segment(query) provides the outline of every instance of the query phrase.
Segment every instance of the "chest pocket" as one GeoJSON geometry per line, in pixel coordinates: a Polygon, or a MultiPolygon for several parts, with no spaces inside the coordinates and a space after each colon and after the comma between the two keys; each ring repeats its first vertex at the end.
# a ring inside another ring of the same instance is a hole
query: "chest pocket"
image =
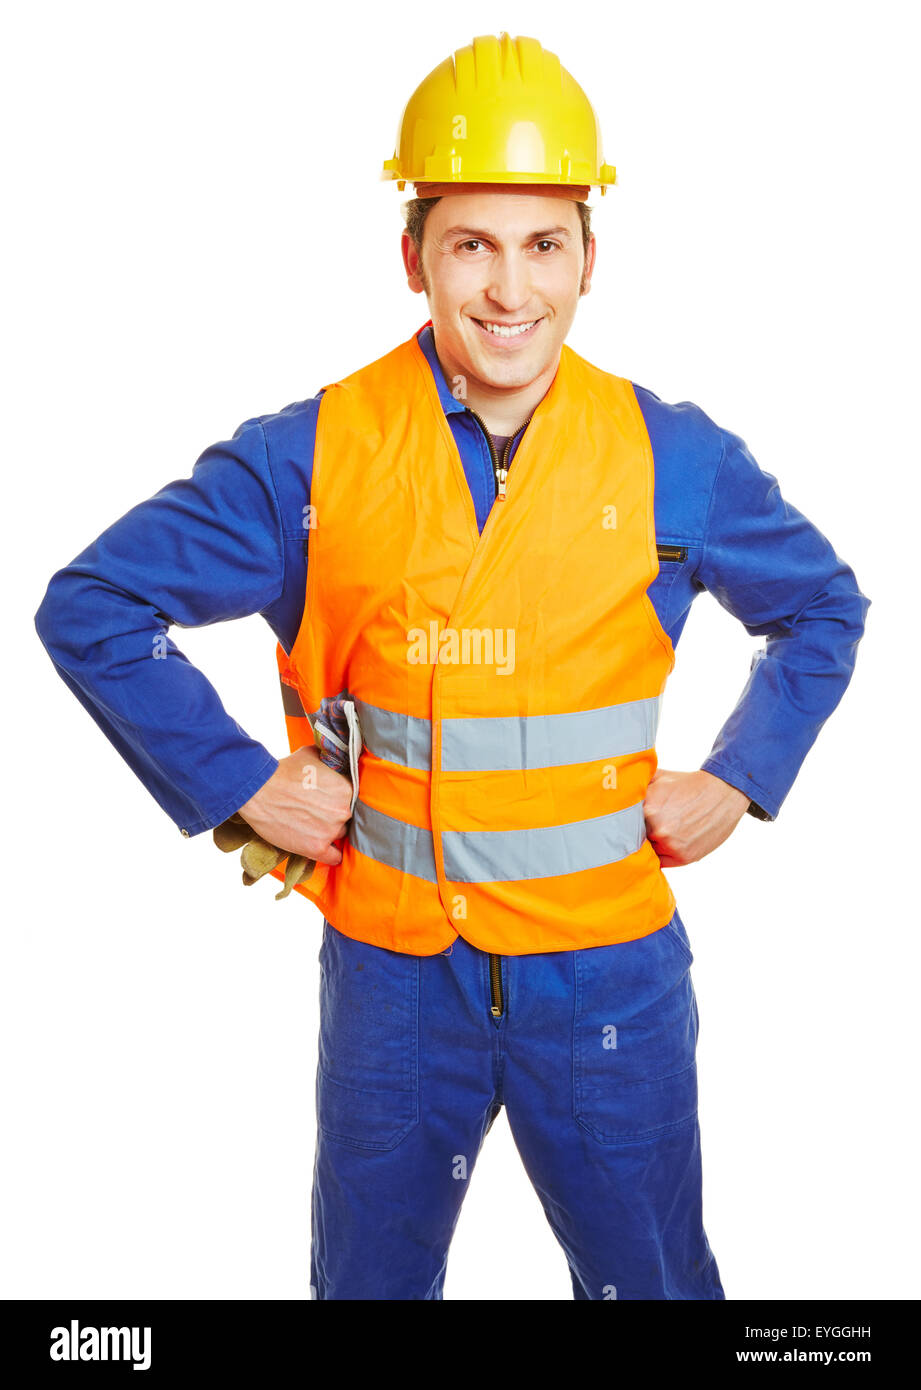
{"type": "Polygon", "coordinates": [[[682,573],[682,566],[687,562],[689,547],[678,543],[668,543],[656,542],[656,548],[659,565],[658,573],[650,585],[648,591],[649,596],[655,608],[662,626],[672,636],[673,614],[671,604],[671,596],[672,586],[682,573]]]}

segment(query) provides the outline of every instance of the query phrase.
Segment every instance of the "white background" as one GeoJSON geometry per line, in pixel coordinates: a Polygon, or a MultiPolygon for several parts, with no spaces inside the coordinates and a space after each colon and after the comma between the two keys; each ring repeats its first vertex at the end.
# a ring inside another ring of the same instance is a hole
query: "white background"
{"type": "MultiPolygon", "coordinates": [[[[873,605],[852,685],[820,736],[774,825],[744,817],[730,840],[701,863],[668,872],[696,954],[706,1227],[730,1298],[917,1298],[917,799],[914,578],[921,547],[917,489],[917,111],[910,108],[915,33],[910,5],[651,3],[577,8],[530,2],[416,9],[276,3],[84,3],[21,6],[4,21],[4,345],[7,597],[2,1072],[3,1297],[306,1299],[320,916],[303,898],[276,904],[266,884],[246,892],[207,834],[185,841],[57,677],[31,625],[48,579],[124,511],[191,468],[201,451],[253,415],[276,411],[404,341],[429,315],[401,273],[399,191],[378,177],[409,92],[450,51],[502,26],[554,50],[594,101],[618,187],[592,197],[598,268],[568,340],[579,353],[672,401],[691,400],[737,434],[852,566],[873,605]]],[[[501,1118],[490,1135],[472,1179],[448,1265],[447,1299],[571,1299],[567,1269],[501,1118]]],[[[698,768],[745,682],[755,641],[707,594],[696,600],[666,697],[658,751],[662,768],[698,768]]],[[[270,629],[260,617],[171,635],[214,682],[233,717],[280,756],[286,752],[270,629]]]]}

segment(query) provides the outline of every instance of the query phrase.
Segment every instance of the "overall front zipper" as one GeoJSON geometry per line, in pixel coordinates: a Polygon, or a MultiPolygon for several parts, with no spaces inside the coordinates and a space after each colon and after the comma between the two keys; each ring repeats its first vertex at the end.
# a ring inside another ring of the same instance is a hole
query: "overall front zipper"
{"type": "Polygon", "coordinates": [[[504,1003],[502,989],[501,964],[501,956],[491,953],[488,957],[489,966],[491,1003],[490,1012],[493,1018],[501,1018],[504,1011],[504,1003]]]}
{"type": "Polygon", "coordinates": [[[489,430],[480,416],[468,406],[466,408],[482,427],[490,451],[497,488],[496,500],[504,501],[506,497],[506,485],[508,473],[507,461],[510,448],[518,434],[527,427],[532,416],[529,416],[522,426],[507,440],[500,465],[489,430]]]}

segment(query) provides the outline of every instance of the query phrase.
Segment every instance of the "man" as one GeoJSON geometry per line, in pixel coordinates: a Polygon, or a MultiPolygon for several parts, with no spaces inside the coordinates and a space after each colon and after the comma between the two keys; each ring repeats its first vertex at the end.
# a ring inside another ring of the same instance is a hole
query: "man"
{"type": "Polygon", "coordinates": [[[199,459],[192,478],[170,484],[119,520],[51,581],[36,626],[62,677],[186,836],[215,828],[235,812],[267,842],[312,862],[296,890],[324,912],[311,1289],[319,1299],[441,1299],[451,1235],[482,1141],[501,1107],[569,1265],[575,1299],[721,1300],[725,1293],[702,1224],[692,951],[664,870],[699,860],[724,842],[745,812],[774,819],[817,733],[848,685],[869,601],[822,533],[785,501],[742,442],[688,402],[677,406],[584,360],[564,343],[596,261],[585,198],[615,178],[600,156],[596,115],[574,79],[534,39],[479,38],[430,73],[407,104],[387,175],[425,195],[406,206],[402,253],[410,289],[427,295],[430,320],[387,355],[277,413],[250,420],[199,459]],[[692,599],[705,587],[767,644],[701,769],[657,772],[654,745],[661,696],[692,599]],[[211,686],[167,639],[163,626],[199,624],[260,611],[275,631],[291,755],[277,759],[229,718],[211,686]],[[158,640],[170,659],[150,660],[158,640]]]}

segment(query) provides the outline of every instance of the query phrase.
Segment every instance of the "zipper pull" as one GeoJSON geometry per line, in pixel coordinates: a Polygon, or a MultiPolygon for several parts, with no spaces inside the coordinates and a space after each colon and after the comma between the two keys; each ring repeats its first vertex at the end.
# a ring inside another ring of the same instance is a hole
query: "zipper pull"
{"type": "Polygon", "coordinates": [[[508,471],[506,468],[497,468],[496,473],[498,484],[497,500],[505,500],[506,494],[506,483],[508,471]]]}

